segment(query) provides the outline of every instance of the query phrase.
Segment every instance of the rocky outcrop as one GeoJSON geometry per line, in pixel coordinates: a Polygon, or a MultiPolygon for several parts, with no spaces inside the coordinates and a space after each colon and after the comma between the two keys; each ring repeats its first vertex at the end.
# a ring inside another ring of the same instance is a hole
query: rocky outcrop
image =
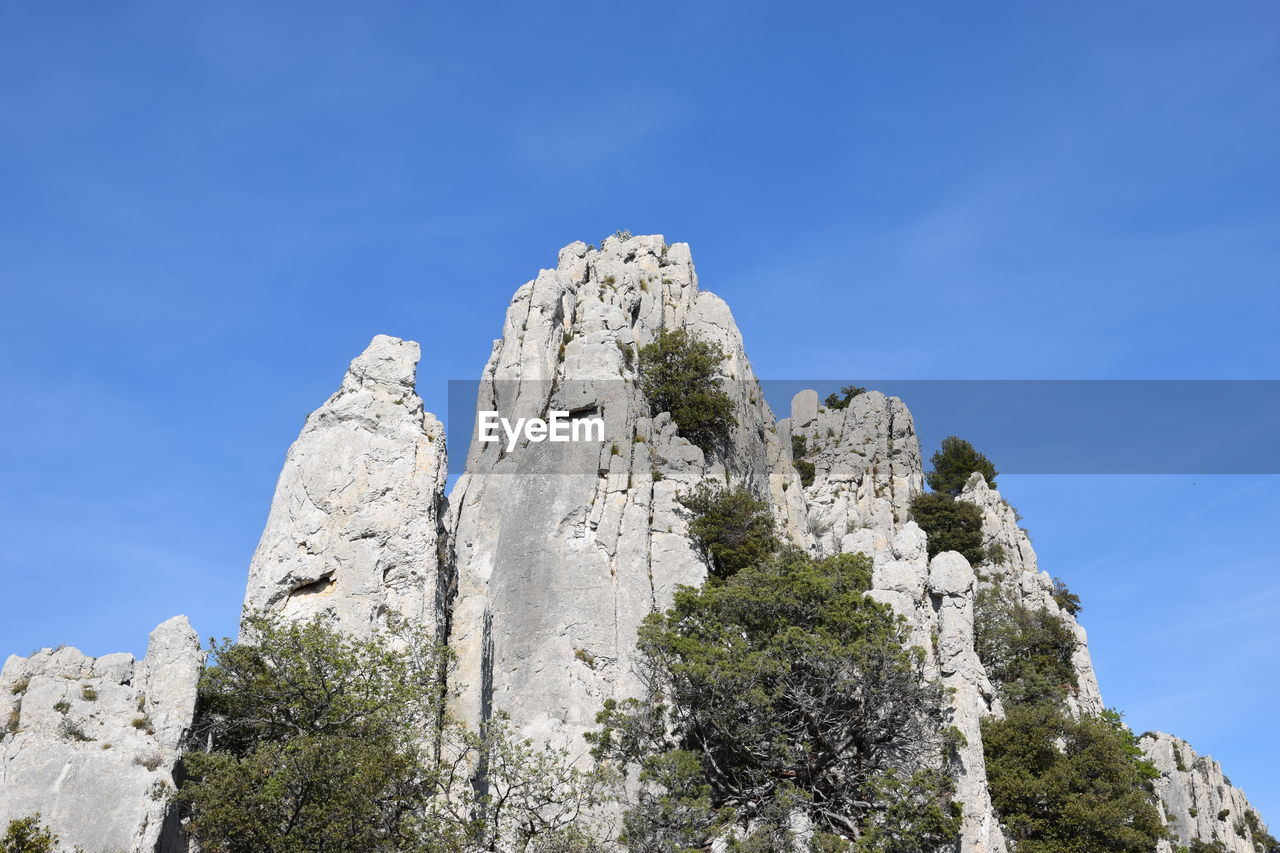
{"type": "Polygon", "coordinates": [[[723,301],[700,288],[687,245],[617,234],[597,248],[577,242],[561,250],[557,264],[517,289],[478,386],[477,410],[496,412],[510,422],[564,412],[574,421],[603,420],[604,440],[558,444],[520,439],[511,445],[470,436],[465,470],[445,502],[444,431],[413,391],[417,344],[379,336],[352,364],[338,392],[310,417],[289,454],[251,571],[245,607],[275,610],[291,617],[331,612],[346,629],[364,631],[391,611],[434,625],[456,655],[454,715],[473,725],[504,711],[528,737],[580,752],[604,699],[634,696],[642,690],[633,655],[637,627],[648,613],[667,606],[676,585],[701,583],[707,567],[688,536],[688,516],[677,497],[704,480],[744,485],[767,500],[787,540],[814,555],[866,552],[873,560],[873,596],[905,616],[931,675],[946,685],[949,721],[964,736],[955,756],[958,799],[965,805],[961,853],[996,853],[1008,849],[987,791],[980,722],[1004,711],[974,647],[975,602],[980,590],[998,587],[1025,605],[1062,615],[1076,632],[1074,712],[1091,714],[1103,708],[1083,628],[1060,605],[1013,508],[977,474],[959,497],[981,508],[986,561],[975,567],[953,551],[929,559],[925,534],[909,517],[910,503],[924,488],[922,457],[911,414],[901,400],[872,391],[855,395],[844,408],[825,407],[812,390],[796,395],[788,418],[777,422],[762,395],[731,313],[723,301]],[[664,329],[683,329],[724,349],[723,376],[737,422],[722,445],[709,454],[681,437],[668,414],[653,414],[635,382],[638,352],[664,329]]]}
{"type": "Polygon", "coordinates": [[[262,538],[251,562],[244,609],[280,612],[287,618],[303,618],[322,613],[332,614],[344,630],[368,631],[390,611],[420,623],[435,625],[444,617],[443,597],[450,584],[441,575],[443,489],[447,471],[444,429],[435,416],[425,411],[414,389],[419,345],[379,334],[350,365],[338,391],[308,417],[301,433],[288,452],[262,538]]]}
{"type": "Polygon", "coordinates": [[[1252,853],[1263,848],[1256,845],[1267,828],[1242,791],[1232,785],[1218,762],[1207,756],[1199,756],[1185,740],[1161,732],[1145,733],[1138,742],[1141,749],[1161,774],[1154,784],[1166,819],[1178,837],[1178,843],[1185,846],[1195,839],[1208,843],[1218,842],[1230,853],[1252,853]]]}
{"type": "MultiPolygon", "coordinates": [[[[728,306],[716,296],[700,290],[687,245],[667,245],[661,237],[614,236],[597,249],[578,242],[560,251],[558,267],[544,271],[517,291],[482,377],[477,407],[513,420],[558,410],[605,420],[605,441],[566,444],[524,443],[512,450],[473,438],[465,471],[449,497],[458,589],[452,612],[451,644],[458,658],[459,717],[476,722],[499,710],[510,713],[526,732],[582,750],[582,738],[605,698],[635,695],[639,688],[632,661],[637,627],[647,613],[668,605],[676,584],[700,584],[707,569],[687,536],[687,516],[676,497],[705,478],[744,485],[761,494],[784,491],[796,474],[770,465],[782,456],[771,413],[759,389],[728,306]],[[723,452],[710,457],[678,434],[668,415],[653,416],[634,382],[637,353],[663,330],[682,329],[721,346],[727,357],[722,369],[737,420],[723,452]]],[[[782,506],[783,524],[800,525],[782,506]]]]}
{"type": "Polygon", "coordinates": [[[184,616],[165,621],[152,632],[145,657],[140,662],[124,652],[92,659],[71,646],[42,650],[28,657],[10,656],[0,674],[0,826],[37,812],[68,848],[77,844],[88,853],[147,853],[184,850],[175,816],[170,813],[165,799],[174,786],[174,771],[182,741],[192,722],[199,676],[205,659],[198,638],[184,616]]]}
{"type": "Polygon", "coordinates": [[[981,474],[974,472],[957,498],[977,505],[982,511],[983,548],[989,556],[981,569],[980,580],[982,586],[1000,587],[1011,595],[1011,599],[1033,609],[1047,610],[1063,618],[1075,634],[1076,646],[1071,660],[1078,680],[1074,694],[1068,697],[1068,703],[1076,713],[1097,714],[1104,708],[1087,641],[1087,633],[1072,614],[1063,609],[1054,596],[1055,588],[1053,579],[1048,573],[1039,570],[1036,554],[1026,530],[1018,526],[1019,517],[1015,509],[1002,498],[999,492],[989,487],[981,474]]]}
{"type": "Polygon", "coordinates": [[[858,394],[843,409],[819,406],[817,392],[806,389],[792,399],[791,417],[778,423],[778,432],[796,461],[813,464],[813,482],[804,488],[806,515],[817,553],[830,554],[847,550],[845,538],[865,529],[888,533],[907,521],[911,499],[923,490],[923,476],[919,444],[911,415],[901,400],[873,391],[858,394]],[[794,455],[802,450],[804,454],[797,460],[794,455]]]}
{"type": "Polygon", "coordinates": [[[893,607],[912,627],[912,642],[925,651],[927,672],[946,686],[948,722],[964,736],[954,758],[958,800],[964,804],[961,853],[998,853],[1007,847],[988,794],[980,724],[984,716],[1003,713],[981,661],[974,650],[974,600],[977,582],[973,569],[962,555],[949,551],[929,560],[925,533],[909,517],[910,500],[923,491],[922,459],[912,417],[901,400],[872,391],[856,395],[844,409],[819,406],[817,392],[806,389],[793,398],[790,418],[779,422],[779,432],[791,449],[814,466],[812,482],[802,491],[807,533],[811,534],[810,549],[816,554],[863,553],[873,559],[872,597],[893,607]]]}

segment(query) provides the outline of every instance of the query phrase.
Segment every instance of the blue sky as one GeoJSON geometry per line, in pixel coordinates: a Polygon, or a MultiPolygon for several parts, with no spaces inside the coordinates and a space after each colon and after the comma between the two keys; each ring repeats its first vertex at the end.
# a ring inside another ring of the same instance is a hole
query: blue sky
{"type": "MultiPolygon", "coordinates": [[[[245,575],[286,446],[375,332],[423,342],[420,390],[429,408],[442,409],[448,380],[477,376],[511,293],[572,240],[594,241],[620,227],[691,243],[703,285],[730,301],[761,377],[1277,379],[1280,252],[1280,7],[1273,3],[873,4],[529,4],[25,3],[0,1],[0,378],[4,383],[0,465],[0,654],[67,642],[92,653],[143,649],[149,628],[181,611],[207,636],[233,632],[245,575]]],[[[1273,534],[1280,511],[1276,476],[1026,476],[1002,477],[1003,492],[1022,510],[1046,568],[1080,591],[1104,694],[1139,729],[1164,728],[1216,756],[1273,822],[1279,822],[1280,574],[1273,534]]]]}

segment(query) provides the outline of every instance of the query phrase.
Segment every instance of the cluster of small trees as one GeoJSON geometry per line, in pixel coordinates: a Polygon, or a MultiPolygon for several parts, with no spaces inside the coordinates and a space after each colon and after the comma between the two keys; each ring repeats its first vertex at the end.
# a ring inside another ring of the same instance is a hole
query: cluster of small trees
{"type": "Polygon", "coordinates": [[[245,623],[246,642],[215,645],[215,662],[202,677],[197,727],[183,761],[186,777],[177,794],[195,840],[210,853],[345,851],[448,853],[462,851],[587,851],[596,849],[592,817],[604,794],[603,768],[577,769],[564,753],[540,748],[515,736],[504,718],[493,718],[477,733],[449,720],[444,710],[448,653],[420,630],[400,624],[365,640],[342,634],[321,618],[291,624],[256,615],[245,623]]]}

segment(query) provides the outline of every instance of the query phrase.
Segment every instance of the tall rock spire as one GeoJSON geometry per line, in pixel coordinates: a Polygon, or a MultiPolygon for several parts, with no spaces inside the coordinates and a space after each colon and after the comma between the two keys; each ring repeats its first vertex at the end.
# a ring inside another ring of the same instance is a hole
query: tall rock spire
{"type": "Polygon", "coordinates": [[[501,410],[506,417],[541,416],[553,409],[597,415],[606,422],[606,442],[567,449],[528,443],[509,453],[494,444],[472,443],[466,468],[450,497],[458,583],[451,642],[458,657],[459,715],[477,721],[496,711],[510,712],[526,731],[584,749],[580,733],[591,727],[603,700],[637,692],[632,660],[638,624],[650,611],[668,606],[676,584],[700,584],[706,571],[687,534],[687,517],[676,496],[705,478],[742,484],[763,496],[778,487],[769,461],[780,455],[773,417],[757,384],[732,315],[722,299],[699,289],[688,246],[665,243],[661,236],[607,238],[599,250],[577,242],[560,251],[558,268],[544,271],[516,292],[482,378],[479,408],[501,410]],[[723,453],[711,457],[678,435],[669,415],[652,416],[634,381],[637,352],[664,330],[683,329],[724,349],[723,376],[737,419],[723,453]]]}
{"type": "Polygon", "coordinates": [[[440,544],[446,462],[445,437],[441,422],[425,410],[414,388],[419,345],[379,334],[350,365],[338,391],[308,417],[301,433],[288,452],[262,537],[251,563],[244,608],[273,611],[292,619],[326,612],[334,615],[343,629],[360,632],[370,629],[389,611],[422,623],[443,624],[443,605],[437,599],[449,584],[441,579],[440,544]]]}

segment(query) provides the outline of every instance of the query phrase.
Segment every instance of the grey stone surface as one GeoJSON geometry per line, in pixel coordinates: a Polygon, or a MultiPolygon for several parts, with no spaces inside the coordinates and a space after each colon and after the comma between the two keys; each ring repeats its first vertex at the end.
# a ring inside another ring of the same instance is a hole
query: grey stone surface
{"type": "MultiPolygon", "coordinates": [[[[1255,839],[1245,820],[1246,813],[1256,812],[1243,792],[1228,782],[1219,763],[1210,757],[1198,755],[1185,740],[1162,732],[1143,734],[1139,744],[1145,754],[1161,773],[1155,785],[1164,814],[1175,830],[1181,845],[1188,845],[1193,838],[1209,843],[1220,842],[1229,853],[1255,853],[1255,839]]],[[[1259,824],[1266,827],[1258,814],[1259,824]]]]}
{"type": "MultiPolygon", "coordinates": [[[[609,237],[598,250],[577,242],[560,251],[558,267],[543,271],[516,292],[484,373],[479,408],[501,411],[507,418],[540,416],[552,409],[593,412],[606,420],[606,441],[595,446],[527,444],[511,452],[472,440],[466,468],[449,497],[458,584],[451,641],[458,658],[459,717],[475,721],[499,709],[511,713],[528,733],[583,751],[582,732],[594,726],[594,717],[604,698],[632,695],[638,688],[632,665],[636,630],[644,615],[669,603],[676,584],[700,584],[706,569],[687,536],[687,515],[676,498],[705,478],[744,484],[762,495],[786,492],[795,471],[770,465],[782,456],[772,415],[758,387],[730,311],[721,299],[700,289],[687,246],[650,237],[609,237]],[[666,413],[654,417],[634,384],[636,353],[663,329],[683,328],[702,339],[718,343],[728,356],[722,369],[737,421],[724,454],[711,458],[680,436],[666,413]]],[[[782,502],[779,523],[800,527],[782,502]]]]}
{"type": "Polygon", "coordinates": [[[197,636],[183,616],[165,621],[152,632],[146,656],[139,662],[126,653],[91,658],[72,648],[44,649],[28,657],[10,656],[0,674],[0,826],[38,812],[68,849],[77,844],[89,853],[145,853],[185,849],[164,798],[174,785],[173,773],[182,740],[191,725],[204,656],[197,636]]]}
{"type": "Polygon", "coordinates": [[[436,624],[444,612],[436,596],[444,591],[438,549],[442,535],[443,491],[447,470],[444,429],[435,416],[425,411],[414,389],[418,344],[380,335],[350,365],[338,391],[308,417],[300,435],[289,450],[260,543],[252,559],[245,598],[245,610],[277,611],[292,619],[331,612],[345,630],[366,631],[391,611],[420,622],[436,624]]]}

